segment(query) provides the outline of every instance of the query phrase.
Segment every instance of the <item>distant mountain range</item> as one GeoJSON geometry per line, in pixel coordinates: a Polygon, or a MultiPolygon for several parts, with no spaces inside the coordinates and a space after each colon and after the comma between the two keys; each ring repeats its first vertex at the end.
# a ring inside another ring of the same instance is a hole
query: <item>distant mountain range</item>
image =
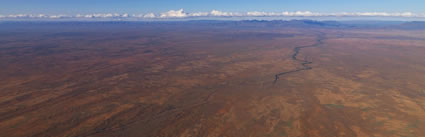
{"type": "Polygon", "coordinates": [[[369,28],[392,29],[425,29],[425,21],[414,21],[410,22],[402,21],[327,21],[305,20],[291,20],[287,21],[283,20],[244,20],[240,21],[218,20],[193,20],[191,21],[4,21],[0,22],[0,25],[39,25],[43,26],[44,25],[69,25],[78,26],[85,25],[83,26],[98,25],[120,25],[131,26],[143,24],[154,24],[158,25],[165,24],[185,25],[189,24],[196,27],[195,23],[199,26],[207,25],[210,26],[221,26],[248,27],[314,27],[337,28],[367,29],[369,28]]]}

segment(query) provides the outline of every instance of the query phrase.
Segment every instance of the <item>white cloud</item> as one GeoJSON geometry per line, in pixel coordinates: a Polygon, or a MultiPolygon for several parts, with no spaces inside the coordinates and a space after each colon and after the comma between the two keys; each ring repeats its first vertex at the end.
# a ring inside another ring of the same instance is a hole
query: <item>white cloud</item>
{"type": "Polygon", "coordinates": [[[239,13],[228,12],[224,12],[216,10],[212,10],[210,13],[211,16],[220,16],[224,17],[237,16],[241,16],[241,14],[239,13]]]}
{"type": "Polygon", "coordinates": [[[287,11],[279,13],[273,12],[261,12],[255,11],[253,12],[247,12],[246,16],[292,16],[290,17],[297,16],[304,16],[308,17],[315,16],[324,16],[324,14],[311,12],[312,11],[303,11],[289,12],[287,11]]]}
{"type": "Polygon", "coordinates": [[[361,13],[354,13],[354,15],[359,16],[390,16],[391,14],[383,12],[363,12],[361,13]]]}
{"type": "Polygon", "coordinates": [[[299,11],[291,12],[287,11],[281,12],[270,12],[254,11],[242,13],[238,12],[228,12],[216,10],[213,10],[209,12],[197,12],[187,13],[182,9],[177,10],[172,10],[156,15],[154,13],[140,14],[134,15],[136,14],[131,15],[127,13],[122,14],[116,13],[104,13],[88,14],[66,15],[56,15],[34,14],[20,14],[4,15],[0,15],[0,19],[26,19],[37,18],[44,19],[42,18],[52,19],[75,18],[121,18],[176,18],[199,17],[315,17],[319,16],[326,17],[418,17],[425,18],[425,14],[421,14],[409,12],[390,13],[388,12],[351,12],[329,13],[322,13],[307,11],[299,11]]]}
{"type": "Polygon", "coordinates": [[[17,14],[13,15],[8,15],[7,18],[29,18],[30,16],[26,14],[17,14]]]}
{"type": "Polygon", "coordinates": [[[145,15],[143,14],[133,14],[129,15],[130,17],[141,18],[145,15]]]}
{"type": "Polygon", "coordinates": [[[420,17],[420,14],[416,14],[411,12],[393,13],[381,12],[358,12],[354,13],[343,12],[339,13],[333,13],[323,15],[325,16],[355,16],[376,17],[420,17]]]}
{"type": "Polygon", "coordinates": [[[143,16],[145,18],[155,18],[156,17],[154,13],[149,13],[143,16]]]}
{"type": "Polygon", "coordinates": [[[79,18],[88,18],[84,15],[78,14],[74,17],[79,18]]]}
{"type": "Polygon", "coordinates": [[[254,11],[252,12],[247,12],[247,15],[250,16],[275,16],[275,13],[262,12],[254,11]]]}
{"type": "Polygon", "coordinates": [[[129,14],[127,13],[125,13],[121,15],[121,17],[126,18],[130,17],[129,16],[129,14]]]}
{"type": "Polygon", "coordinates": [[[51,15],[47,17],[53,19],[67,18],[69,16],[63,15],[51,15]]]}
{"type": "Polygon", "coordinates": [[[189,16],[194,17],[198,17],[207,16],[210,14],[207,12],[197,12],[193,13],[190,13],[189,16]]]}
{"type": "MultiPolygon", "coordinates": [[[[100,14],[78,14],[74,16],[68,16],[62,15],[62,17],[66,17],[73,18],[73,17],[78,18],[127,18],[131,17],[130,15],[126,13],[122,14],[116,13],[104,13],[100,14]]],[[[49,15],[52,16],[57,16],[55,15],[49,15]]]]}
{"type": "Polygon", "coordinates": [[[167,12],[163,13],[160,14],[160,18],[183,18],[189,16],[183,11],[185,10],[182,9],[178,10],[171,10],[167,12]]]}
{"type": "Polygon", "coordinates": [[[317,16],[322,16],[325,14],[318,13],[314,13],[310,11],[298,11],[294,12],[282,12],[282,15],[285,16],[304,16],[308,17],[317,16]]]}

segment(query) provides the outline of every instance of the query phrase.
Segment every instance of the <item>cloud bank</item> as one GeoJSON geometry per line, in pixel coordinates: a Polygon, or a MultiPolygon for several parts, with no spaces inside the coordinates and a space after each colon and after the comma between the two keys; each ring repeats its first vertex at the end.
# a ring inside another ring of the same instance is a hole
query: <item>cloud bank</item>
{"type": "Polygon", "coordinates": [[[65,15],[57,15],[35,14],[26,14],[0,15],[0,19],[62,19],[67,18],[88,19],[97,18],[120,19],[132,18],[141,19],[158,19],[181,18],[185,18],[208,17],[404,17],[408,18],[410,17],[425,18],[425,14],[421,14],[409,12],[392,13],[386,12],[350,12],[328,13],[323,13],[307,11],[299,11],[291,12],[287,11],[281,12],[263,12],[259,11],[241,12],[228,12],[216,10],[213,10],[209,12],[194,12],[190,13],[186,12],[182,9],[177,10],[172,10],[165,12],[157,14],[153,13],[141,14],[131,14],[123,13],[125,14],[113,13],[89,14],[65,15]]]}
{"type": "Polygon", "coordinates": [[[179,9],[181,10],[171,10],[167,12],[163,13],[160,14],[160,18],[183,18],[188,16],[189,15],[182,10],[184,9],[179,9]]]}

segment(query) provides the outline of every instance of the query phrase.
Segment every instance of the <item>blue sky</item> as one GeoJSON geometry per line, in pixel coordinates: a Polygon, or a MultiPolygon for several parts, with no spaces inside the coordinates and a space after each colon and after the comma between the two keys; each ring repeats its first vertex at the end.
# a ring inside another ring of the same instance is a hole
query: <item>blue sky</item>
{"type": "Polygon", "coordinates": [[[169,10],[177,10],[182,8],[189,12],[195,12],[217,10],[232,12],[263,11],[268,12],[293,11],[331,12],[402,12],[425,13],[425,0],[0,0],[0,14],[70,14],[107,13],[128,13],[132,14],[145,13],[158,13],[165,12],[169,10]]]}

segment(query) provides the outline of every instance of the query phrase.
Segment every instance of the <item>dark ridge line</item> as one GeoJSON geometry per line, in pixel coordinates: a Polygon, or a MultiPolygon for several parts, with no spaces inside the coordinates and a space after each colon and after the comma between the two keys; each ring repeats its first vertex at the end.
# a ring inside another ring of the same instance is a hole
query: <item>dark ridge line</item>
{"type": "Polygon", "coordinates": [[[273,84],[274,86],[278,80],[279,80],[280,76],[286,75],[292,73],[293,73],[301,71],[314,69],[311,67],[307,65],[314,63],[311,61],[307,61],[305,58],[304,60],[298,59],[297,58],[298,55],[301,50],[301,49],[306,48],[316,47],[324,43],[322,41],[326,39],[323,32],[319,32],[319,33],[317,36],[316,43],[313,44],[308,46],[299,46],[294,48],[294,53],[292,56],[292,60],[293,60],[300,63],[302,67],[302,68],[295,69],[290,71],[282,72],[275,75],[275,78],[273,84]]]}

